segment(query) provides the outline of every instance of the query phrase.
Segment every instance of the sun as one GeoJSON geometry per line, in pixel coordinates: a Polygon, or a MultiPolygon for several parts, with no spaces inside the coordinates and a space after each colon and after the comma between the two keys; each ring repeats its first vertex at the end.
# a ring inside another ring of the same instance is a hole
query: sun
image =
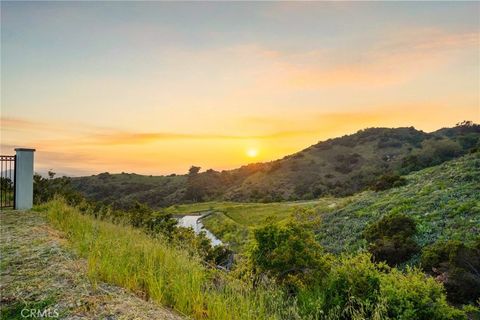
{"type": "Polygon", "coordinates": [[[246,151],[247,156],[252,158],[257,156],[258,154],[258,150],[253,148],[251,148],[246,151]]]}

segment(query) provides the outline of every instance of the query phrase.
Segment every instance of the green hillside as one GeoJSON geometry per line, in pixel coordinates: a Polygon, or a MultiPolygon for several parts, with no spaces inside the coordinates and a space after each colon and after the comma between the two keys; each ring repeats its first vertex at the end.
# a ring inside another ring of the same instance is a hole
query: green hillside
{"type": "Polygon", "coordinates": [[[133,174],[114,174],[104,173],[88,177],[73,178],[73,187],[89,198],[106,203],[112,203],[120,207],[126,207],[136,200],[155,208],[165,207],[173,204],[212,201],[269,202],[307,200],[328,196],[347,196],[367,189],[372,185],[384,174],[404,174],[441,163],[461,156],[479,147],[480,135],[480,126],[466,121],[453,128],[444,128],[432,133],[426,133],[412,128],[373,128],[362,130],[354,134],[321,142],[297,153],[272,162],[250,164],[237,169],[218,172],[211,169],[201,172],[199,167],[192,166],[188,175],[152,176],[145,176],[133,174]]]}
{"type": "Polygon", "coordinates": [[[73,187],[90,199],[110,204],[111,203],[123,208],[126,208],[136,201],[147,204],[153,207],[161,207],[175,203],[180,199],[182,199],[187,180],[186,176],[146,176],[142,175],[125,173],[117,174],[111,174],[107,172],[87,177],[73,178],[72,183],[73,187]]]}
{"type": "Polygon", "coordinates": [[[384,215],[395,213],[402,213],[412,216],[418,224],[417,240],[421,247],[441,239],[456,239],[471,243],[480,233],[480,153],[476,153],[407,175],[407,185],[379,192],[367,191],[352,196],[340,198],[328,197],[313,201],[272,203],[267,204],[255,203],[212,202],[188,205],[176,205],[167,209],[170,213],[183,214],[190,212],[209,211],[214,213],[202,220],[208,229],[236,249],[241,249],[248,239],[251,230],[263,224],[268,218],[277,221],[287,220],[296,208],[305,208],[314,210],[321,218],[322,223],[317,231],[317,238],[326,249],[332,252],[351,251],[365,245],[361,235],[366,225],[384,215]]]}
{"type": "Polygon", "coordinates": [[[318,210],[322,214],[323,222],[322,227],[319,231],[318,237],[326,248],[336,251],[358,247],[363,243],[359,240],[359,236],[366,224],[375,220],[384,215],[394,213],[402,213],[412,216],[417,223],[418,232],[417,240],[421,246],[432,243],[440,239],[455,239],[470,242],[480,235],[480,154],[477,153],[408,175],[407,180],[407,185],[381,192],[374,192],[370,191],[351,197],[332,210],[318,210]]]}

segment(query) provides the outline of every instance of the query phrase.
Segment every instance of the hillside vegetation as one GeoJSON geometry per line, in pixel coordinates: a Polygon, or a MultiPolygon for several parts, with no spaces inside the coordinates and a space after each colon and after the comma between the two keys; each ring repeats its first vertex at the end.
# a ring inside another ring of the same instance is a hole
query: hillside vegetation
{"type": "Polygon", "coordinates": [[[471,243],[480,235],[480,153],[477,153],[444,163],[406,176],[407,185],[381,192],[368,191],[349,198],[347,202],[329,210],[320,209],[323,223],[319,231],[318,237],[324,246],[334,251],[357,248],[363,243],[358,239],[363,227],[385,215],[402,213],[412,217],[416,221],[418,230],[416,238],[420,245],[424,246],[439,240],[453,239],[471,243]]]}
{"type": "Polygon", "coordinates": [[[88,261],[87,271],[91,282],[103,281],[124,287],[149,300],[168,306],[196,319],[396,319],[417,319],[421,320],[448,319],[467,319],[467,313],[479,310],[473,307],[463,310],[448,306],[443,286],[417,269],[409,268],[403,271],[373,262],[368,254],[344,255],[337,257],[324,253],[313,240],[307,224],[288,223],[285,228],[272,225],[256,233],[256,242],[247,264],[238,264],[234,271],[227,273],[204,264],[199,256],[174,245],[160,234],[150,236],[139,228],[99,220],[67,205],[63,200],[57,199],[37,207],[38,211],[46,216],[51,225],[65,235],[74,252],[88,261]],[[272,240],[277,244],[272,247],[272,240]],[[273,248],[275,255],[270,255],[273,248]]]}
{"type": "Polygon", "coordinates": [[[226,170],[219,172],[211,169],[201,172],[199,167],[192,166],[187,175],[147,176],[126,173],[118,174],[103,173],[98,175],[71,179],[75,188],[90,199],[124,208],[130,206],[135,200],[155,208],[165,207],[173,204],[199,202],[216,200],[250,202],[265,202],[306,200],[329,196],[347,196],[366,189],[386,187],[378,182],[385,175],[393,177],[391,184],[395,184],[395,175],[401,175],[453,159],[479,148],[480,134],[480,126],[469,122],[465,122],[453,128],[445,128],[428,134],[413,128],[373,128],[362,130],[354,134],[321,142],[299,152],[271,162],[250,164],[234,170],[226,170]]]}
{"type": "Polygon", "coordinates": [[[316,236],[320,243],[330,252],[353,251],[366,246],[361,234],[367,225],[385,215],[400,213],[413,217],[417,224],[416,240],[423,247],[436,241],[453,239],[472,243],[480,234],[480,152],[472,154],[426,169],[405,176],[406,185],[379,192],[367,191],[352,196],[341,198],[327,197],[312,201],[269,203],[249,203],[211,202],[186,205],[176,205],[166,209],[169,213],[182,214],[190,212],[208,211],[213,213],[203,220],[204,225],[223,241],[231,244],[233,248],[238,250],[247,243],[253,229],[270,221],[286,221],[297,208],[312,210],[322,219],[316,231],[316,236]]]}
{"type": "Polygon", "coordinates": [[[35,199],[43,204],[36,209],[44,213],[54,227],[65,233],[76,253],[88,261],[88,273],[92,282],[103,281],[127,288],[145,298],[177,310],[196,319],[373,319],[477,319],[480,294],[480,240],[478,227],[480,223],[480,152],[472,150],[470,154],[402,176],[383,175],[371,189],[346,198],[329,196],[311,200],[270,203],[244,203],[228,201],[216,201],[179,204],[157,210],[134,201],[130,209],[121,209],[84,199],[68,188],[68,179],[37,179],[35,183],[35,199]],[[212,247],[205,234],[196,235],[193,230],[177,226],[174,216],[200,212],[209,214],[203,218],[204,225],[225,242],[226,246],[212,247]],[[65,201],[55,195],[61,194],[65,201]]]}

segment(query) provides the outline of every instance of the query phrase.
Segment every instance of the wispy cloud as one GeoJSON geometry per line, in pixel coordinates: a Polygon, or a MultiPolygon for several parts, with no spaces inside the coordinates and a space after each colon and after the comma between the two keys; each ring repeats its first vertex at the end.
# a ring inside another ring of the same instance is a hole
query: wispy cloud
{"type": "MultiPolygon", "coordinates": [[[[305,130],[279,130],[257,135],[235,135],[192,133],[158,132],[147,132],[123,131],[111,129],[90,127],[85,135],[78,132],[82,126],[79,124],[70,127],[62,125],[49,124],[26,119],[17,118],[13,119],[9,118],[2,118],[2,124],[4,130],[25,130],[40,133],[46,130],[49,131],[53,128],[63,131],[63,135],[59,135],[59,137],[54,139],[37,139],[35,143],[48,148],[61,145],[66,146],[71,145],[73,140],[76,146],[121,145],[129,145],[144,144],[162,141],[193,140],[234,140],[271,139],[300,136],[313,133],[311,131],[305,130]]],[[[80,130],[85,131],[86,127],[80,130]]]]}
{"type": "Polygon", "coordinates": [[[104,133],[91,135],[78,142],[81,145],[115,145],[142,144],[161,141],[190,140],[250,140],[254,139],[259,140],[293,137],[311,134],[313,131],[301,130],[293,130],[291,131],[275,131],[270,133],[259,135],[232,135],[210,134],[173,133],[161,132],[114,132],[106,134],[104,133]]]}
{"type": "Polygon", "coordinates": [[[428,72],[437,67],[454,60],[455,54],[464,49],[477,49],[480,43],[480,32],[453,33],[432,29],[411,29],[390,34],[386,33],[381,38],[372,40],[354,48],[327,49],[321,49],[302,52],[286,52],[255,48],[251,53],[263,56],[267,51],[272,62],[269,67],[258,80],[259,89],[265,86],[280,86],[284,88],[307,87],[307,88],[335,86],[362,86],[389,85],[401,83],[428,72]]]}

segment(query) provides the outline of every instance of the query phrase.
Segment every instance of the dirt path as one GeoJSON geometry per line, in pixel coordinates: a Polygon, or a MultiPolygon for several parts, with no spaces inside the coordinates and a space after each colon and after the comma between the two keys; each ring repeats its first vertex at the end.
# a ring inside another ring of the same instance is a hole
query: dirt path
{"type": "Polygon", "coordinates": [[[50,318],[73,319],[160,319],[171,320],[184,319],[171,311],[149,302],[145,301],[121,288],[103,283],[97,283],[96,288],[91,284],[86,275],[86,262],[76,256],[68,250],[67,243],[61,233],[51,228],[39,214],[31,212],[17,212],[9,211],[0,213],[0,244],[1,248],[0,273],[0,297],[1,319],[28,319],[43,318],[38,315],[50,315],[50,318]],[[32,317],[31,310],[38,317],[32,317]]]}

